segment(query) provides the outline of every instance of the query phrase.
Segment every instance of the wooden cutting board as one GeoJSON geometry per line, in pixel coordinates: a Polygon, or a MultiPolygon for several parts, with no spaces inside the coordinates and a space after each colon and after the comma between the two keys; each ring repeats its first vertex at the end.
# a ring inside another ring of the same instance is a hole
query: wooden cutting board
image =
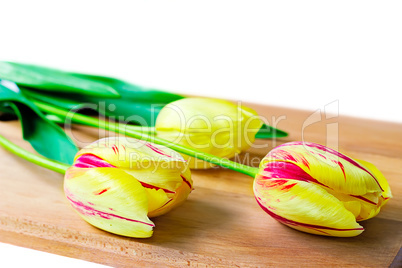
{"type": "MultiPolygon", "coordinates": [[[[254,199],[252,189],[252,178],[226,169],[219,168],[192,172],[195,188],[185,204],[168,214],[154,219],[156,226],[153,237],[148,239],[137,239],[121,237],[104,232],[87,224],[73,211],[63,195],[63,176],[22,160],[0,148],[0,241],[16,245],[118,267],[159,266],[270,267],[328,266],[401,267],[402,261],[398,254],[402,244],[402,124],[328,115],[323,112],[319,121],[318,113],[312,116],[313,112],[248,104],[272,124],[290,133],[289,137],[276,140],[256,140],[260,148],[252,148],[238,160],[250,160],[256,165],[267,152],[277,145],[290,141],[301,140],[339,147],[340,151],[350,156],[372,162],[383,172],[389,182],[394,196],[377,217],[361,223],[366,230],[360,236],[352,238],[336,238],[311,235],[294,230],[279,223],[263,212],[254,199]]],[[[16,143],[32,151],[30,145],[21,140],[19,122],[0,122],[0,133],[16,143]]],[[[82,145],[110,134],[91,128],[77,126],[72,133],[74,139],[82,145]]]]}

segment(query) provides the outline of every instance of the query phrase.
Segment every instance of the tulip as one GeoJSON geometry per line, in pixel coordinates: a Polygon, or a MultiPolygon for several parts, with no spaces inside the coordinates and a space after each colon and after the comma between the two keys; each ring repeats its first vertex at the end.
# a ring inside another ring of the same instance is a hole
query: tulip
{"type": "Polygon", "coordinates": [[[117,137],[101,139],[80,150],[75,157],[74,163],[66,172],[64,184],[65,194],[72,206],[83,219],[94,226],[112,233],[130,237],[144,238],[152,236],[154,224],[149,218],[164,214],[184,202],[192,189],[192,182],[190,172],[180,154],[163,146],[130,138],[117,137]]]}
{"type": "MultiPolygon", "coordinates": [[[[199,151],[217,156],[223,158],[231,158],[250,147],[254,142],[256,134],[262,126],[262,121],[254,110],[244,106],[239,106],[227,101],[217,99],[205,98],[186,98],[171,103],[164,107],[160,112],[156,120],[155,128],[158,137],[186,147],[193,148],[199,151]]],[[[209,168],[214,165],[183,154],[183,156],[188,162],[190,168],[209,168]]]]}
{"type": "Polygon", "coordinates": [[[364,228],[356,222],[371,218],[378,214],[382,206],[392,197],[389,185],[379,170],[373,164],[359,160],[355,160],[330,148],[314,143],[290,142],[277,147],[267,154],[260,164],[259,171],[254,180],[254,192],[256,200],[263,210],[281,223],[298,230],[314,234],[345,237],[355,236],[363,232],[364,228]]]}

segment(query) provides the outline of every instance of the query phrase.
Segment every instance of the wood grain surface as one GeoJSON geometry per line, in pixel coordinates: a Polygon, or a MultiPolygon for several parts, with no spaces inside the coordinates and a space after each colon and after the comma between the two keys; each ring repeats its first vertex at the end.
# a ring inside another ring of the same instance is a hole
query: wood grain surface
{"type": "MultiPolygon", "coordinates": [[[[251,148],[236,160],[249,162],[256,166],[263,156],[274,147],[288,141],[303,140],[331,146],[352,157],[372,162],[383,172],[389,182],[394,196],[377,217],[361,223],[366,230],[360,236],[352,238],[338,238],[318,236],[300,232],[282,225],[263,212],[254,199],[252,189],[252,178],[226,169],[218,168],[192,172],[195,188],[185,204],[166,215],[153,219],[156,225],[153,237],[149,239],[137,239],[121,237],[104,232],[86,223],[73,211],[63,195],[63,176],[25,161],[0,148],[0,241],[16,245],[118,267],[161,266],[262,267],[338,266],[377,267],[388,267],[393,263],[402,244],[402,124],[338,116],[329,116],[322,112],[321,120],[317,120],[318,113],[312,116],[313,112],[248,104],[272,124],[277,121],[276,127],[289,132],[289,137],[276,140],[256,140],[260,148],[251,148]]],[[[80,146],[111,134],[92,128],[75,126],[71,134],[80,146]]],[[[19,122],[0,122],[0,133],[16,143],[32,151],[30,145],[22,140],[19,122]]]]}

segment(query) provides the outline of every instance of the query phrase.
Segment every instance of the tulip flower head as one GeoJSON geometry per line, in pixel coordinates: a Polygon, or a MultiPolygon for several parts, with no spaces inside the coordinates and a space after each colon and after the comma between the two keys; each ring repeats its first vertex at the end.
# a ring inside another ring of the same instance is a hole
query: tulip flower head
{"type": "Polygon", "coordinates": [[[263,160],[260,165],[259,171],[254,181],[254,193],[257,201],[264,211],[283,224],[298,230],[314,234],[344,237],[355,236],[363,232],[364,228],[356,222],[375,217],[379,212],[381,207],[392,197],[389,185],[379,170],[373,165],[367,162],[353,159],[330,148],[315,143],[289,142],[274,148],[263,160]]]}
{"type": "MultiPolygon", "coordinates": [[[[239,106],[227,101],[217,99],[203,98],[185,98],[166,105],[158,115],[155,126],[157,136],[173,143],[196,149],[202,152],[225,158],[230,158],[249,148],[253,143],[255,139],[255,135],[262,126],[262,122],[255,111],[245,106],[239,106]]],[[[213,165],[198,159],[183,155],[188,162],[190,168],[211,168],[213,165]]]]}
{"type": "Polygon", "coordinates": [[[67,170],[64,183],[65,194],[72,206],[85,221],[99,228],[109,232],[125,236],[143,238],[152,236],[154,224],[149,218],[164,214],[184,202],[192,189],[192,182],[190,172],[186,165],[185,161],[180,154],[163,146],[154,144],[131,138],[116,137],[118,138],[107,138],[99,140],[82,149],[77,153],[73,166],[67,170]]]}

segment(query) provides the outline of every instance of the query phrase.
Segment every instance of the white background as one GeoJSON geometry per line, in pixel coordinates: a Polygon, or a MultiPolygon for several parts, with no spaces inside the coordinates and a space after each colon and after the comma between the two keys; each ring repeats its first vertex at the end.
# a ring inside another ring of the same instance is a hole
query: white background
{"type": "Polygon", "coordinates": [[[14,1],[0,5],[0,60],[7,60],[39,64],[69,70],[116,76],[136,84],[175,92],[217,97],[312,110],[316,110],[338,99],[340,114],[402,122],[402,109],[399,101],[402,82],[402,4],[398,1],[196,1],[122,1],[37,1],[14,1]]]}
{"type": "MultiPolygon", "coordinates": [[[[114,76],[141,85],[181,93],[227,98],[266,104],[316,110],[334,101],[339,101],[339,114],[392,121],[402,123],[402,109],[400,103],[400,93],[402,86],[402,6],[399,1],[180,1],[34,1],[2,1],[0,5],[0,60],[16,61],[43,65],[69,70],[114,76]]],[[[2,255],[13,256],[2,249],[2,255]]]]}

